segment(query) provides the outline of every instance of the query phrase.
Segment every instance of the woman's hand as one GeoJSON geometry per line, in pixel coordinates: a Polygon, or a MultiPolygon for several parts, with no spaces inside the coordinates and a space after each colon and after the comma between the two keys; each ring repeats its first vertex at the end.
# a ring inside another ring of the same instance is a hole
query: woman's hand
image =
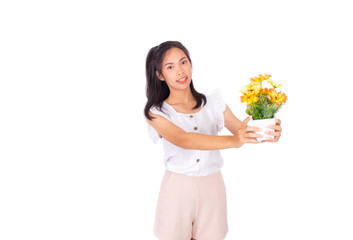
{"type": "Polygon", "coordinates": [[[263,135],[255,133],[257,130],[257,132],[261,131],[261,129],[257,127],[248,126],[247,124],[252,118],[252,116],[249,116],[242,122],[239,129],[235,132],[234,136],[235,142],[235,146],[236,148],[240,147],[245,143],[261,143],[256,139],[263,137],[263,135]]]}
{"type": "Polygon", "coordinates": [[[265,134],[274,136],[274,138],[269,138],[266,140],[262,142],[264,142],[268,141],[269,142],[277,142],[279,139],[281,135],[282,130],[281,125],[281,121],[280,119],[276,119],[276,125],[272,125],[268,126],[268,128],[276,130],[274,132],[270,131],[265,132],[267,133],[265,134]]]}

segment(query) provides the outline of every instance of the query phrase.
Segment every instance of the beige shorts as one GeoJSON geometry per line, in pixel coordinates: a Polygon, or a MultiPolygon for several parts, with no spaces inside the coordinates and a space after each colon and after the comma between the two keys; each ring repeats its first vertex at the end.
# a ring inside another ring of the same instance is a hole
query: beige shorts
{"type": "Polygon", "coordinates": [[[209,175],[200,177],[183,175],[166,170],[160,187],[160,191],[157,205],[154,226],[154,235],[161,240],[189,240],[193,238],[197,240],[223,240],[228,232],[226,192],[223,177],[220,171],[209,175]]]}

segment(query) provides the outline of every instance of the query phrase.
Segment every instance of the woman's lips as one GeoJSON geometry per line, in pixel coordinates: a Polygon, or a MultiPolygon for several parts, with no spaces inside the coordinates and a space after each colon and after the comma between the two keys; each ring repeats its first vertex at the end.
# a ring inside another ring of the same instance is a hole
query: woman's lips
{"type": "Polygon", "coordinates": [[[182,78],[178,80],[176,81],[181,84],[186,83],[186,82],[188,78],[189,77],[186,77],[182,78]]]}

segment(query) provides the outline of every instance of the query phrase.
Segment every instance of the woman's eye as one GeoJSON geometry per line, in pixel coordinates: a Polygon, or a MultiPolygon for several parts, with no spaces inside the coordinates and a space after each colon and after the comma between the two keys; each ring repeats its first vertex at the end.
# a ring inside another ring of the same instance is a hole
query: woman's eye
{"type": "Polygon", "coordinates": [[[184,64],[188,63],[187,62],[187,60],[185,60],[181,63],[184,64]]]}
{"type": "Polygon", "coordinates": [[[172,69],[174,67],[172,66],[168,66],[167,69],[172,69]]]}

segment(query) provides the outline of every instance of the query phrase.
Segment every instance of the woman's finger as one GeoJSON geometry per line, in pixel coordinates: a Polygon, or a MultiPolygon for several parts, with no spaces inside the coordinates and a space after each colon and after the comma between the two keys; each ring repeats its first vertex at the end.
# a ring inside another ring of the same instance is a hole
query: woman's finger
{"type": "Polygon", "coordinates": [[[245,143],[262,143],[259,141],[255,138],[246,138],[245,141],[245,143]]]}
{"type": "Polygon", "coordinates": [[[246,132],[260,132],[263,130],[261,128],[257,127],[250,126],[246,126],[245,128],[246,132]]]}
{"type": "Polygon", "coordinates": [[[276,130],[274,131],[269,131],[265,132],[266,134],[274,137],[275,138],[269,137],[267,137],[265,141],[262,142],[278,142],[280,137],[281,137],[282,128],[281,127],[281,121],[280,119],[276,119],[276,123],[277,124],[268,126],[268,128],[276,130]]]}
{"type": "Polygon", "coordinates": [[[257,134],[252,132],[249,132],[245,134],[245,137],[248,138],[261,138],[265,136],[261,134],[257,134]]]}
{"type": "Polygon", "coordinates": [[[282,131],[282,129],[280,125],[269,125],[268,127],[269,129],[273,129],[277,131],[282,131]]]}
{"type": "Polygon", "coordinates": [[[267,141],[268,142],[276,142],[280,139],[277,137],[273,138],[267,137],[265,141],[262,141],[265,142],[267,141]]]}
{"type": "Polygon", "coordinates": [[[245,127],[252,118],[251,114],[250,116],[248,116],[243,122],[243,124],[245,127]]]}
{"type": "Polygon", "coordinates": [[[280,119],[276,119],[275,124],[276,125],[272,125],[268,126],[269,128],[274,129],[278,131],[281,131],[281,120],[280,119]]]}
{"type": "Polygon", "coordinates": [[[275,137],[279,137],[281,134],[282,133],[275,131],[277,132],[269,131],[264,132],[268,135],[275,136],[275,137]]]}

